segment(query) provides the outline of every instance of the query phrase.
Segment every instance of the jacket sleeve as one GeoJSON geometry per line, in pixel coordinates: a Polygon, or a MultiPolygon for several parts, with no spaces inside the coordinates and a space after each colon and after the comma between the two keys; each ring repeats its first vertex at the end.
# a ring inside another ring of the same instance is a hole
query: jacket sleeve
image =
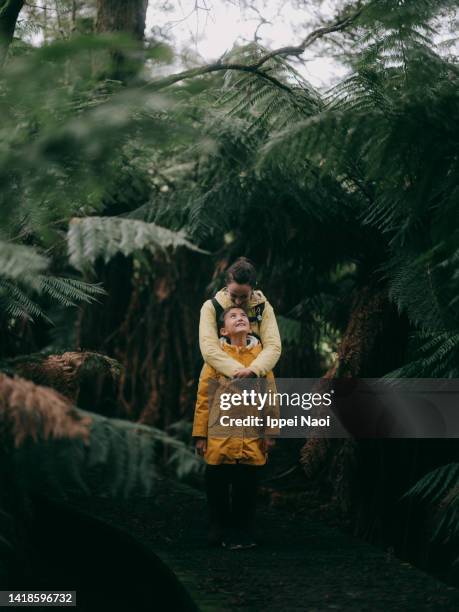
{"type": "Polygon", "coordinates": [[[241,363],[229,356],[221,347],[217,332],[216,316],[214,307],[211,300],[207,300],[202,306],[200,315],[199,332],[199,343],[202,356],[205,362],[211,366],[219,373],[230,378],[233,378],[237,370],[243,367],[241,363]]]}
{"type": "Polygon", "coordinates": [[[207,437],[208,429],[209,397],[209,381],[216,376],[216,372],[208,364],[204,364],[199,380],[198,386],[196,406],[195,407],[192,435],[194,437],[207,437]]]}
{"type": "Polygon", "coordinates": [[[260,336],[263,347],[263,349],[249,367],[258,377],[266,376],[267,373],[272,370],[277,363],[281,354],[281,341],[279,332],[273,308],[267,300],[260,325],[260,336]]]}

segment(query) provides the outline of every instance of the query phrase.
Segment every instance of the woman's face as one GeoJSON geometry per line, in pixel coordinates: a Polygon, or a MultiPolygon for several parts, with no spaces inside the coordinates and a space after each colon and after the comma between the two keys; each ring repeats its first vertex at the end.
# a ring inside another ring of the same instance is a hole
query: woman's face
{"type": "Polygon", "coordinates": [[[249,302],[252,295],[252,287],[247,284],[240,284],[233,281],[227,285],[227,289],[232,303],[236,306],[243,308],[247,306],[249,302]]]}

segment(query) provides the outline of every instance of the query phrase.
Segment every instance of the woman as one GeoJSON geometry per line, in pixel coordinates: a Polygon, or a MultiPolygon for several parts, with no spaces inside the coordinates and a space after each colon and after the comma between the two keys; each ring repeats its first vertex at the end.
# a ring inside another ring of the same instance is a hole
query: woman
{"type": "Polygon", "coordinates": [[[256,271],[251,262],[245,257],[240,257],[229,267],[226,273],[226,286],[216,293],[215,297],[202,304],[199,328],[199,338],[200,348],[204,361],[220,373],[230,378],[263,377],[274,368],[281,354],[281,342],[277,324],[273,309],[261,291],[256,289],[256,271]],[[248,367],[244,367],[224,351],[219,340],[217,321],[221,312],[232,305],[243,308],[248,314],[252,332],[258,336],[262,344],[262,350],[255,360],[248,367]]]}

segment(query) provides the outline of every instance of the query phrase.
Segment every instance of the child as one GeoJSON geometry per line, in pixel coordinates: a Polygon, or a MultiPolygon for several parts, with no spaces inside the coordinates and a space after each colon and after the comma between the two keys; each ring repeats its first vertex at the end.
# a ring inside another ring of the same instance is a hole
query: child
{"type": "MultiPolygon", "coordinates": [[[[196,438],[196,451],[203,456],[207,464],[205,477],[207,498],[210,516],[209,543],[214,544],[222,544],[232,549],[252,547],[256,545],[253,535],[253,527],[259,467],[266,463],[267,453],[274,444],[274,440],[267,438],[228,436],[230,437],[208,437],[209,393],[209,382],[220,378],[220,373],[206,362],[200,377],[192,436],[196,438]]],[[[242,308],[228,307],[220,314],[219,323],[222,349],[246,369],[262,350],[261,343],[250,332],[250,323],[247,315],[242,308]]],[[[273,372],[267,372],[266,379],[274,381],[273,372]]]]}

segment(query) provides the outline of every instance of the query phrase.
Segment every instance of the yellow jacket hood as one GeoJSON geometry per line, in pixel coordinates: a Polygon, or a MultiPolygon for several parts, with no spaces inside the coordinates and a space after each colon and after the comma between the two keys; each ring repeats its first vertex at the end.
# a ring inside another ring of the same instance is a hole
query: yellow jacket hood
{"type": "Polygon", "coordinates": [[[241,348],[243,348],[247,351],[251,351],[255,347],[261,344],[257,338],[252,334],[249,333],[247,336],[247,343],[245,347],[240,347],[231,344],[228,339],[224,336],[219,339],[220,344],[223,349],[224,350],[229,353],[238,354],[241,348]]]}

